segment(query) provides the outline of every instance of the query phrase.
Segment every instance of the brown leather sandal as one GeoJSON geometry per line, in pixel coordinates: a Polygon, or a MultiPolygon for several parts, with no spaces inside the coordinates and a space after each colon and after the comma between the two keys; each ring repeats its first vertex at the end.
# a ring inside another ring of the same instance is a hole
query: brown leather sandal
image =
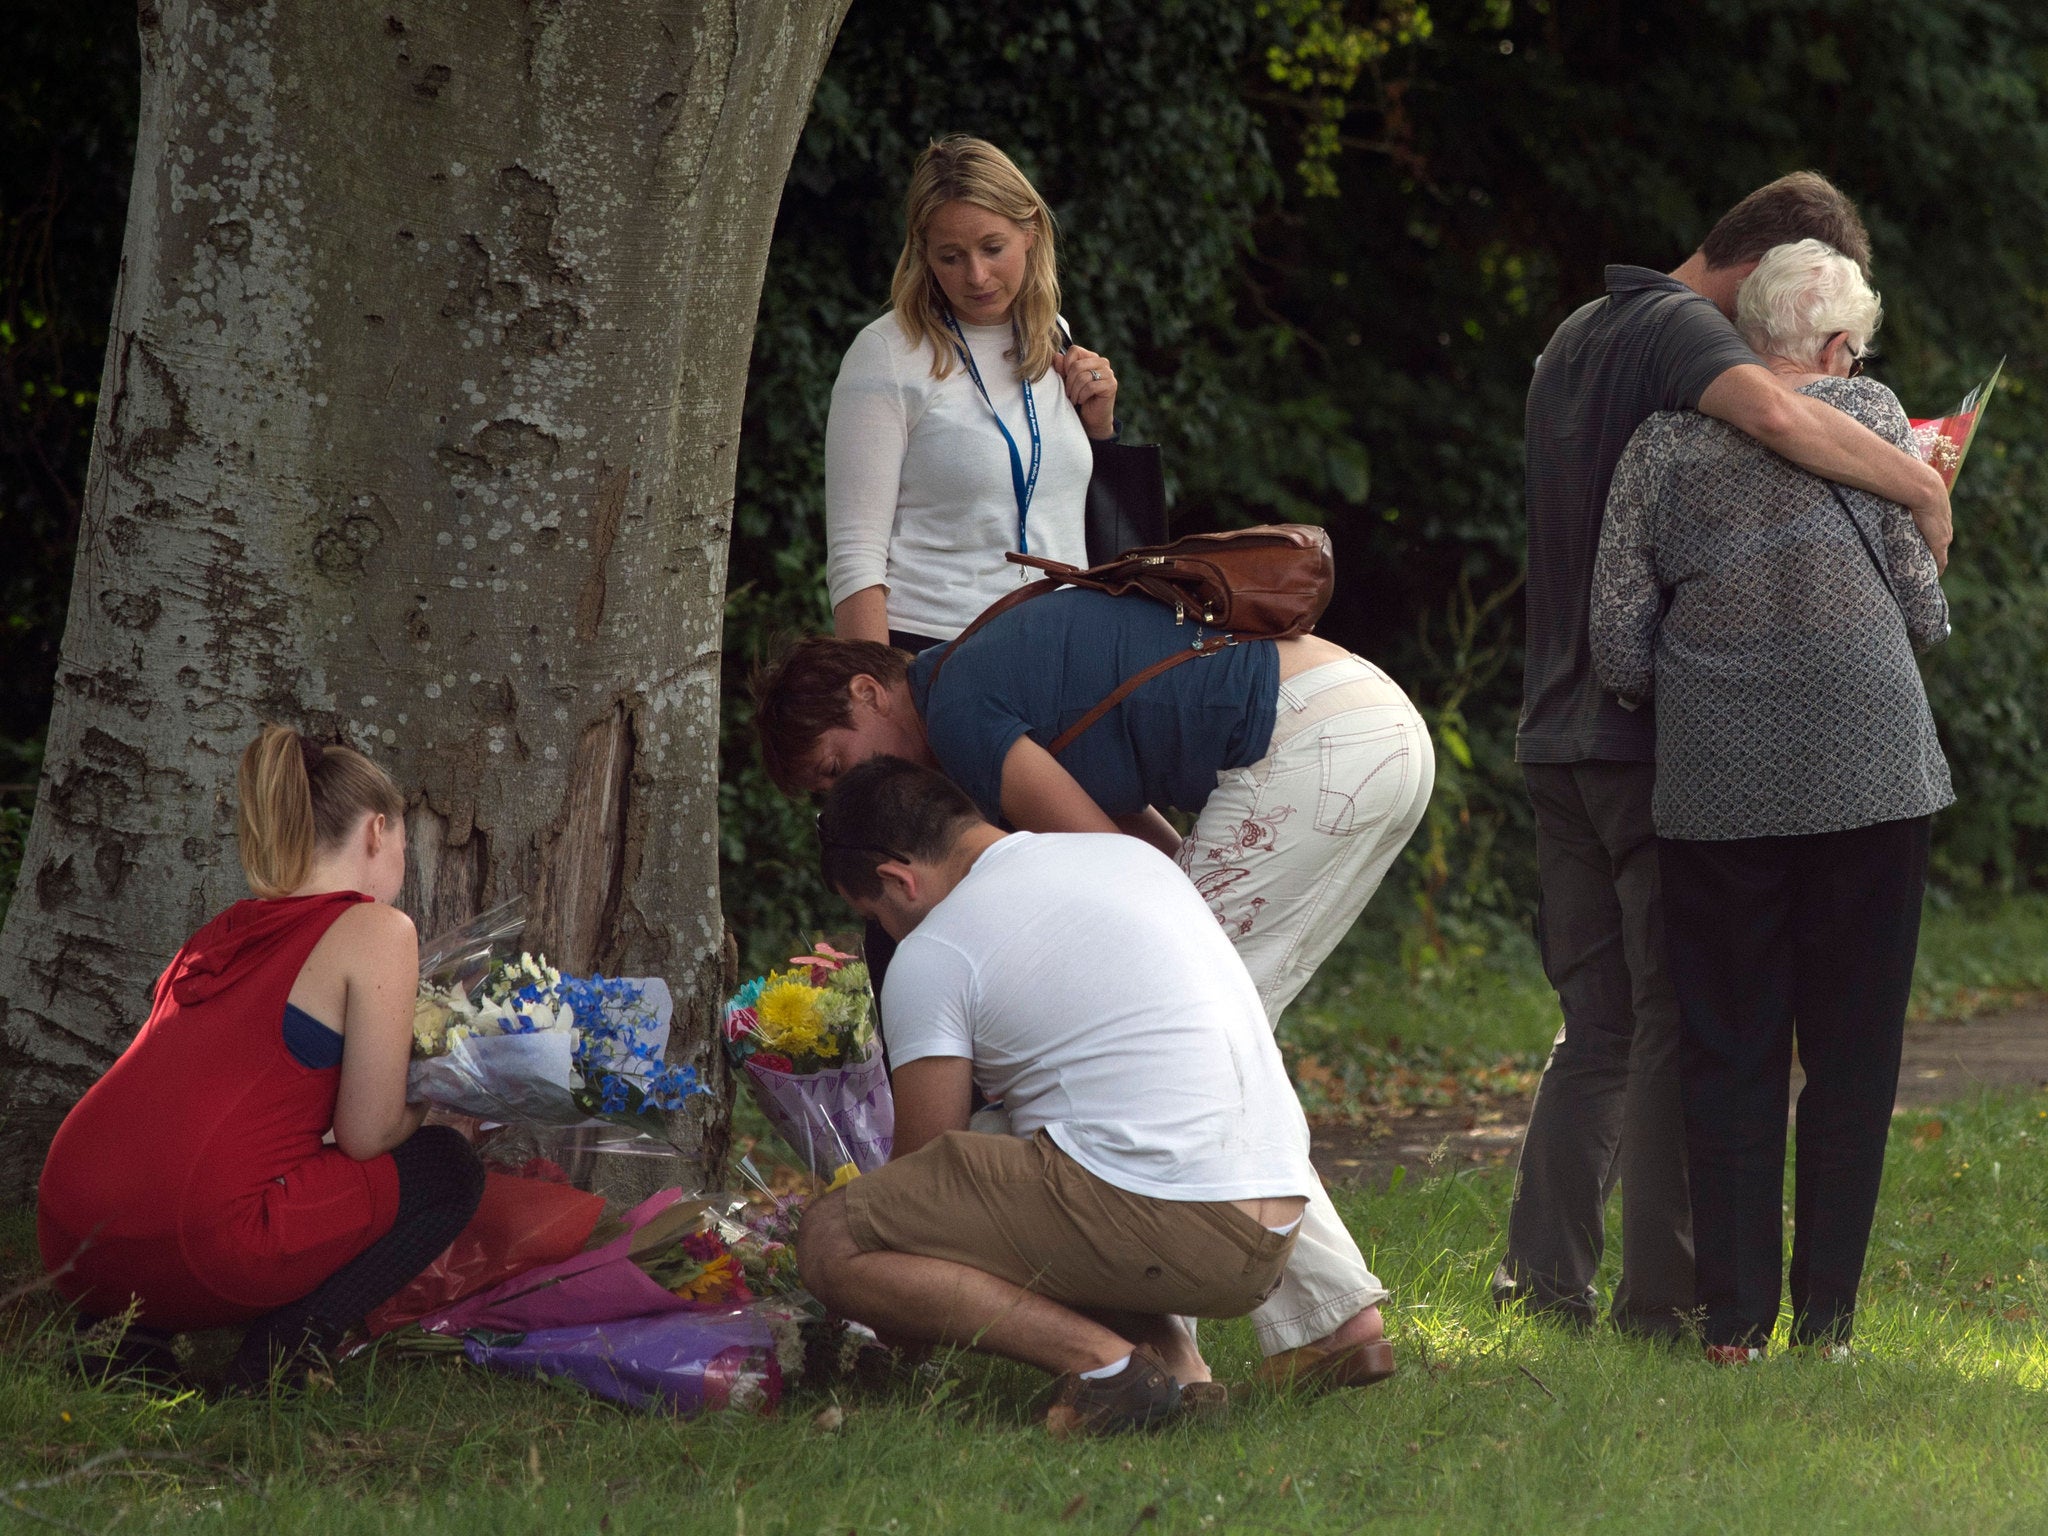
{"type": "Polygon", "coordinates": [[[1334,1349],[1312,1344],[1271,1356],[1262,1363],[1257,1373],[1260,1381],[1272,1388],[1316,1391],[1369,1386],[1396,1374],[1397,1364],[1391,1343],[1383,1339],[1334,1349]]]}
{"type": "Polygon", "coordinates": [[[1180,1415],[1191,1420],[1212,1425],[1227,1422],[1232,1404],[1230,1389],[1224,1382],[1212,1381],[1187,1383],[1181,1385],[1180,1415]]]}

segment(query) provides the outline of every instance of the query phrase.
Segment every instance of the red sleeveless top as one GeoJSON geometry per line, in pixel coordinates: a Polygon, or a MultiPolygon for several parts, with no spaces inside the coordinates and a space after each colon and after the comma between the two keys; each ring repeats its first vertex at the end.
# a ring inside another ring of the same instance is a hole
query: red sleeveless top
{"type": "Polygon", "coordinates": [[[388,1230],[398,1209],[398,1172],[389,1154],[360,1162],[321,1141],[333,1122],[341,1068],[310,1069],[289,1054],[281,1027],[288,995],[310,953],[333,922],[366,895],[344,892],[294,898],[240,901],[192,936],[159,980],[149,1020],[122,1056],[71,1111],[54,1139],[42,1173],[38,1204],[39,1247],[48,1271],[71,1265],[54,1287],[92,1316],[110,1316],[137,1299],[147,1326],[178,1330],[239,1324],[305,1295],[388,1230]]]}

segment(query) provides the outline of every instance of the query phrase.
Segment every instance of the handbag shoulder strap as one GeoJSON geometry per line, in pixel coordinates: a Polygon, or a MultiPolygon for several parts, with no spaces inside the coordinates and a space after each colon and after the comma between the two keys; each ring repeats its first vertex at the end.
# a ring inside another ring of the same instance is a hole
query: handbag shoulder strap
{"type": "Polygon", "coordinates": [[[1887,591],[1892,597],[1895,604],[1899,601],[1896,589],[1888,569],[1865,529],[1857,519],[1839,485],[1831,481],[1827,484],[1834,499],[1858,537],[1887,591]]]}
{"type": "MultiPolygon", "coordinates": [[[[1184,662],[1212,654],[1237,641],[1235,636],[1221,635],[1183,649],[1131,675],[1050,743],[1048,749],[1055,758],[1062,754],[1072,743],[1147,682],[1184,662]]],[[[1042,596],[1067,584],[1067,576],[1052,574],[1004,596],[981,613],[960,634],[940,651],[926,686],[927,707],[945,664],[954,650],[992,620],[1037,596],[1042,596]]]]}
{"type": "Polygon", "coordinates": [[[1053,574],[1014,590],[987,607],[964,629],[940,650],[927,685],[927,699],[935,688],[940,674],[954,650],[994,619],[1035,597],[1045,595],[1066,583],[1064,576],[1053,574]]]}
{"type": "Polygon", "coordinates": [[[1234,637],[1220,636],[1208,642],[1178,651],[1130,676],[1051,742],[1047,750],[1057,759],[1075,741],[1144,684],[1182,663],[1212,654],[1233,641],[1234,637]]]}

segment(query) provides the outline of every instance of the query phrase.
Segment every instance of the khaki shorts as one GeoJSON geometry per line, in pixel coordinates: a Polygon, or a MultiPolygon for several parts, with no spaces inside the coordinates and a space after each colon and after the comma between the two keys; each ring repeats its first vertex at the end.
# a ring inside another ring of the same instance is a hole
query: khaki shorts
{"type": "Polygon", "coordinates": [[[981,1270],[1071,1307],[1214,1318],[1241,1317],[1254,1309],[1278,1286],[1295,1233],[1272,1233],[1230,1202],[1180,1202],[1129,1193],[1098,1178],[1060,1150],[1043,1130],[1028,1139],[958,1131],[943,1134],[918,1151],[855,1180],[844,1190],[853,1240],[863,1252],[886,1251],[944,1259],[981,1270]]]}

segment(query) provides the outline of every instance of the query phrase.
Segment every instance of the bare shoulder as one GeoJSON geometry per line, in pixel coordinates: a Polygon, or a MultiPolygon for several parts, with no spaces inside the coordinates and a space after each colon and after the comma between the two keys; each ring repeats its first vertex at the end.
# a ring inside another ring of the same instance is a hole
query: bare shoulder
{"type": "Polygon", "coordinates": [[[319,947],[338,958],[345,955],[351,962],[417,967],[419,940],[414,922],[405,912],[383,902],[362,902],[345,910],[335,921],[319,947]]]}
{"type": "Polygon", "coordinates": [[[416,945],[418,941],[416,925],[410,916],[396,907],[382,901],[365,901],[350,907],[336,920],[335,927],[340,928],[346,925],[349,930],[364,937],[406,942],[416,945]]]}
{"type": "Polygon", "coordinates": [[[337,1031],[345,1031],[350,991],[362,985],[388,994],[392,988],[409,992],[418,969],[418,940],[413,921],[404,913],[382,902],[362,902],[345,909],[331,924],[308,957],[292,989],[290,1001],[337,1031]]]}

